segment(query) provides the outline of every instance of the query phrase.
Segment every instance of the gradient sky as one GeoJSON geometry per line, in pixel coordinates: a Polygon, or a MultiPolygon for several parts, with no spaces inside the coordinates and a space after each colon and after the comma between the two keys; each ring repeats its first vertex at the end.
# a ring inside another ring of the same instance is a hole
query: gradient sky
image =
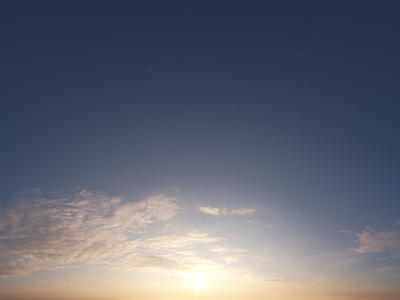
{"type": "Polygon", "coordinates": [[[399,138],[400,54],[400,1],[388,0],[173,1],[147,1],[2,1],[0,5],[0,137],[0,299],[111,299],[116,300],[243,299],[301,300],[400,299],[400,143],[399,138]]]}

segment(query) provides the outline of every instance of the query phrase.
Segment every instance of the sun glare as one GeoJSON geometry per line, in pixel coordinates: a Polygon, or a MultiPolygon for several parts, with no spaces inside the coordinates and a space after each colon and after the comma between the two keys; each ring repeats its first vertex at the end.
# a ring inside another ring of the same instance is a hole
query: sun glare
{"type": "Polygon", "coordinates": [[[194,278],[194,282],[196,285],[197,286],[202,286],[204,281],[204,279],[199,275],[194,278]]]}
{"type": "Polygon", "coordinates": [[[193,282],[196,286],[195,295],[195,299],[204,298],[209,298],[208,295],[203,286],[204,280],[204,278],[200,275],[196,275],[195,277],[194,275],[194,280],[193,282]]]}

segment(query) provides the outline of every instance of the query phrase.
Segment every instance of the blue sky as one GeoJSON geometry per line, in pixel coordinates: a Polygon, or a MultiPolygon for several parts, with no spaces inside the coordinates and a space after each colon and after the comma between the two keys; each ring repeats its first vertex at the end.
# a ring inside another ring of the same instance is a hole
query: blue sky
{"type": "Polygon", "coordinates": [[[8,293],[89,293],[115,299],[127,299],[137,292],[146,298],[188,297],[173,292],[180,289],[193,296],[193,278],[204,277],[204,286],[210,297],[222,299],[237,288],[236,299],[269,295],[291,300],[287,291],[326,295],[326,299],[343,299],[364,293],[400,293],[397,287],[400,279],[399,152],[399,44],[396,40],[400,5],[395,1],[305,1],[257,1],[219,1],[118,1],[5,2],[1,4],[0,22],[2,45],[0,51],[1,81],[0,132],[2,139],[0,167],[0,288],[8,293]],[[116,287],[124,294],[112,294],[116,287]]]}

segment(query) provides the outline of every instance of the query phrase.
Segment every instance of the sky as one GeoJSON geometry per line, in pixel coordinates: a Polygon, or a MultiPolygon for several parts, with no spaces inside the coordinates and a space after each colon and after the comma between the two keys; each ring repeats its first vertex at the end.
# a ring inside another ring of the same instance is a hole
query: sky
{"type": "Polygon", "coordinates": [[[0,299],[186,300],[190,299],[237,300],[269,299],[274,300],[392,300],[400,298],[400,150],[399,131],[400,43],[398,38],[400,2],[393,0],[320,0],[224,1],[220,0],[116,1],[21,1],[1,1],[0,8],[0,299]]]}

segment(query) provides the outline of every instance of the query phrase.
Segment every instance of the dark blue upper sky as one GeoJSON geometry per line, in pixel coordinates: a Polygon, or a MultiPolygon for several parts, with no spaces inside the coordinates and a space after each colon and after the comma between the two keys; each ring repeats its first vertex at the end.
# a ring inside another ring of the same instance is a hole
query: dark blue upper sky
{"type": "Polygon", "coordinates": [[[6,205],[13,194],[24,189],[38,187],[47,190],[67,189],[81,186],[128,196],[175,185],[196,196],[228,202],[246,198],[279,207],[300,216],[319,215],[331,223],[339,220],[360,229],[376,218],[391,225],[397,219],[400,169],[398,132],[399,128],[400,43],[398,38],[400,3],[396,1],[283,1],[3,1],[0,8],[1,150],[1,201],[6,205]]]}

